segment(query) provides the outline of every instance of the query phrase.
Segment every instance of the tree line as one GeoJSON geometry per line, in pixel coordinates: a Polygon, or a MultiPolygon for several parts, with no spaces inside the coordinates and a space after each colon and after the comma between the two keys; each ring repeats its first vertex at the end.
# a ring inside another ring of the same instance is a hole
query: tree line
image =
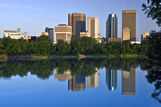
{"type": "Polygon", "coordinates": [[[131,42],[130,41],[116,42],[112,42],[104,44],[99,43],[98,44],[96,40],[90,37],[84,37],[72,38],[70,44],[62,40],[58,40],[57,44],[52,44],[50,38],[47,36],[40,36],[34,41],[28,42],[27,40],[21,39],[17,39],[19,40],[8,38],[0,39],[0,54],[11,55],[40,55],[44,56],[51,55],[80,55],[78,54],[90,55],[97,54],[110,55],[131,54],[146,54],[146,53],[148,49],[147,44],[146,42],[142,42],[142,44],[131,44],[131,42]]]}

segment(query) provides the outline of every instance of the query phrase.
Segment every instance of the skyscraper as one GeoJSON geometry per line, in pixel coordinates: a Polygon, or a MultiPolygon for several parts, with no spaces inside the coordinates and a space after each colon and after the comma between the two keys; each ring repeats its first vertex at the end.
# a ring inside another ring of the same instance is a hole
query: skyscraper
{"type": "Polygon", "coordinates": [[[68,90],[77,91],[84,91],[85,89],[85,85],[86,87],[85,82],[85,77],[83,76],[72,76],[72,79],[68,80],[68,90]]]}
{"type": "Polygon", "coordinates": [[[51,39],[52,43],[55,41],[54,38],[54,30],[55,29],[51,28],[46,27],[45,32],[48,32],[49,38],[51,39]]]}
{"type": "Polygon", "coordinates": [[[111,15],[110,13],[106,23],[106,38],[118,38],[118,19],[116,15],[117,14],[113,14],[113,12],[111,15]]]}
{"type": "Polygon", "coordinates": [[[79,37],[80,36],[80,32],[85,32],[86,30],[86,15],[81,13],[75,13],[71,14],[68,14],[68,25],[71,26],[72,26],[72,33],[73,37],[79,37]]]}
{"type": "Polygon", "coordinates": [[[122,94],[129,95],[136,95],[136,68],[131,68],[131,70],[129,71],[122,71],[122,94]]]}
{"type": "Polygon", "coordinates": [[[117,70],[106,70],[106,83],[108,87],[109,90],[114,91],[115,91],[116,87],[117,89],[118,75],[117,70]]]}
{"type": "MultiPolygon", "coordinates": [[[[130,40],[132,41],[136,41],[136,10],[123,10],[122,13],[122,33],[124,28],[129,28],[130,30],[130,40]]],[[[125,36],[129,36],[127,35],[122,34],[122,40],[126,40],[123,38],[129,38],[125,36]]]]}
{"type": "Polygon", "coordinates": [[[99,22],[98,18],[94,17],[88,17],[88,31],[89,35],[93,38],[98,38],[99,36],[99,22]]]}
{"type": "Polygon", "coordinates": [[[98,69],[96,67],[97,72],[96,73],[89,76],[88,77],[88,88],[94,88],[98,87],[98,69]]]}

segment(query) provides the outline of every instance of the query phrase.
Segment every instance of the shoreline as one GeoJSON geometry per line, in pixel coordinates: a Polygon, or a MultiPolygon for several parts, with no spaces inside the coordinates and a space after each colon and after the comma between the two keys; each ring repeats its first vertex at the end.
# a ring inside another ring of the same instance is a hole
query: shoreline
{"type": "Polygon", "coordinates": [[[131,58],[136,57],[144,57],[144,55],[83,55],[73,56],[75,55],[68,56],[64,56],[66,55],[62,56],[58,55],[44,56],[34,56],[30,55],[22,56],[18,55],[20,56],[14,56],[0,55],[0,62],[6,61],[10,61],[14,60],[12,61],[17,60],[30,60],[45,59],[51,59],[49,60],[56,59],[73,59],[77,58],[78,59],[93,58],[109,58],[116,57],[120,58],[127,57],[131,58]]]}

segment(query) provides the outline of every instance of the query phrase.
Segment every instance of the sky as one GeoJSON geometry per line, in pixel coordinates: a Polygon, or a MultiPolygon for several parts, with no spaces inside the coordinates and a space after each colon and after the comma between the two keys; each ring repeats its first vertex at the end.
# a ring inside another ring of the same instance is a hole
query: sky
{"type": "Polygon", "coordinates": [[[141,6],[142,4],[147,2],[147,0],[0,0],[0,37],[3,37],[3,34],[4,30],[17,30],[17,28],[21,28],[21,33],[28,32],[27,36],[34,35],[32,34],[40,36],[41,32],[44,32],[46,27],[50,27],[55,28],[53,27],[59,24],[68,24],[68,14],[71,13],[82,13],[86,14],[86,16],[94,17],[98,17],[99,19],[99,29],[100,37],[105,37],[106,35],[106,21],[108,17],[109,14],[114,13],[117,15],[118,19],[118,36],[121,37],[122,35],[122,10],[137,10],[137,41],[139,41],[141,37],[141,34],[148,32],[152,30],[160,30],[161,28],[156,25],[155,20],[151,20],[151,18],[146,18],[146,16],[142,10],[141,6]]]}

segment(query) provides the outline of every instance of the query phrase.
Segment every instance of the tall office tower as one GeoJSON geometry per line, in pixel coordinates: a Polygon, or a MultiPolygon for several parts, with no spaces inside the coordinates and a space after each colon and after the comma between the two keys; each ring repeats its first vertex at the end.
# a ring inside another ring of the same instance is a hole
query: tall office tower
{"type": "Polygon", "coordinates": [[[111,15],[110,13],[106,23],[106,38],[118,38],[118,19],[116,15],[117,14],[113,14],[113,12],[111,15]]]}
{"type": "Polygon", "coordinates": [[[88,17],[88,31],[89,35],[93,38],[98,38],[99,36],[99,19],[95,17],[88,17]]]}
{"type": "Polygon", "coordinates": [[[118,74],[117,70],[106,70],[106,83],[108,87],[109,90],[114,91],[116,90],[117,86],[118,78],[118,74]]]}
{"type": "Polygon", "coordinates": [[[72,76],[72,79],[68,80],[68,90],[75,91],[84,91],[85,89],[85,77],[83,76],[72,76]]]}
{"type": "Polygon", "coordinates": [[[136,68],[131,68],[131,70],[129,71],[122,71],[122,94],[129,95],[136,95],[136,68]]]}
{"type": "Polygon", "coordinates": [[[48,32],[49,38],[51,39],[52,43],[55,41],[54,38],[54,30],[55,29],[51,28],[46,27],[45,32],[48,32]]]}
{"type": "Polygon", "coordinates": [[[70,43],[72,36],[72,27],[70,26],[65,25],[67,24],[60,24],[57,26],[55,26],[55,30],[56,44],[58,40],[63,40],[69,43],[70,43]]]}
{"type": "Polygon", "coordinates": [[[98,87],[98,70],[96,67],[96,70],[97,72],[94,74],[90,76],[88,76],[88,88],[94,88],[98,87]]]}
{"type": "Polygon", "coordinates": [[[72,26],[72,36],[75,37],[80,37],[80,32],[85,32],[86,30],[86,15],[81,13],[74,13],[72,14],[68,14],[68,25],[71,26],[72,26]]]}
{"type": "MultiPolygon", "coordinates": [[[[136,10],[123,10],[122,13],[122,33],[123,31],[124,28],[129,28],[130,30],[130,40],[132,41],[136,41],[136,10]]],[[[124,35],[122,34],[122,40],[124,40],[124,38],[127,38],[126,35],[124,35]]]]}

